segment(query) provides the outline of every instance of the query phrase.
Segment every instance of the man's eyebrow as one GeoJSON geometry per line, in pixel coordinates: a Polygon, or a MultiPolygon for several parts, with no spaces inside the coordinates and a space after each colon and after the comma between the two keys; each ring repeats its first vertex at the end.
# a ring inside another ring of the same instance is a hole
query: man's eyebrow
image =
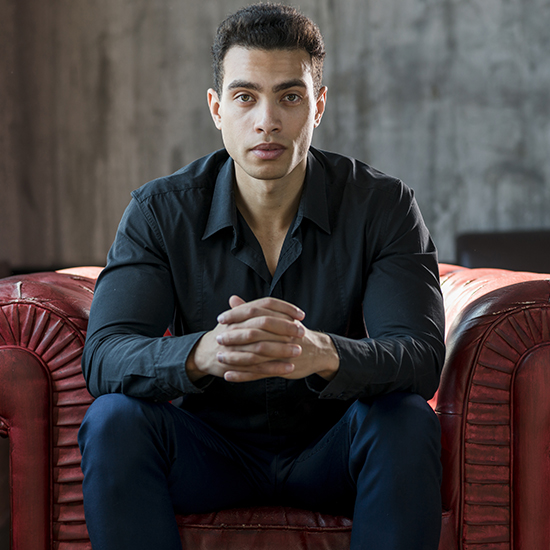
{"type": "Polygon", "coordinates": [[[291,88],[296,87],[307,88],[307,87],[305,83],[302,79],[296,78],[298,79],[294,79],[283,82],[273,87],[273,92],[277,93],[278,92],[291,88]]]}
{"type": "Polygon", "coordinates": [[[233,80],[228,86],[228,90],[230,90],[240,88],[244,88],[256,91],[260,91],[261,87],[257,84],[249,81],[241,80],[233,80]]]}
{"type": "MultiPolygon", "coordinates": [[[[307,88],[305,82],[301,79],[297,78],[282,82],[274,86],[271,90],[275,93],[291,88],[296,87],[307,88]]],[[[228,86],[228,90],[242,88],[255,91],[261,91],[262,87],[256,83],[244,80],[233,80],[228,86]]]]}

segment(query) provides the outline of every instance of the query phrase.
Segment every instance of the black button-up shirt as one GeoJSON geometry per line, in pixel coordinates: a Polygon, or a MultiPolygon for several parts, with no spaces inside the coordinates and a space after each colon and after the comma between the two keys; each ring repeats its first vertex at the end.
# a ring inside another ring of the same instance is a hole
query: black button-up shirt
{"type": "Polygon", "coordinates": [[[219,429],[270,435],[318,433],[334,423],[355,398],[367,399],[389,391],[412,391],[428,398],[435,393],[444,356],[443,333],[444,316],[438,276],[436,251],[410,189],[399,180],[389,177],[356,160],[310,148],[306,177],[298,211],[285,239],[275,273],[270,274],[258,241],[235,206],[233,161],[224,149],[203,158],[169,176],[152,181],[134,192],[96,287],[82,367],[92,395],[114,392],[155,400],[178,400],[179,404],[219,429]],[[307,313],[303,323],[310,329],[330,334],[340,358],[340,370],[329,384],[316,374],[302,380],[288,380],[278,377],[253,382],[233,383],[209,375],[194,384],[186,376],[185,361],[199,337],[216,326],[216,317],[228,307],[228,298],[235,293],[247,301],[270,295],[293,303],[307,313]],[[162,337],[169,326],[172,336],[162,337]]]}

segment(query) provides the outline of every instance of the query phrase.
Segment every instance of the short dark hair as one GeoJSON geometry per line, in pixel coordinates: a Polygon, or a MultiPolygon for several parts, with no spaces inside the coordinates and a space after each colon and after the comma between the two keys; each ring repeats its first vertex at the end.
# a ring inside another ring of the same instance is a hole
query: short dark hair
{"type": "Polygon", "coordinates": [[[268,3],[257,3],[243,8],[227,18],[218,27],[212,48],[214,83],[214,88],[220,97],[223,85],[223,63],[228,50],[235,45],[250,49],[273,50],[279,49],[286,50],[304,49],[310,56],[312,65],[312,74],[315,92],[317,95],[321,87],[325,51],[323,38],[316,24],[296,9],[287,5],[268,3]]]}

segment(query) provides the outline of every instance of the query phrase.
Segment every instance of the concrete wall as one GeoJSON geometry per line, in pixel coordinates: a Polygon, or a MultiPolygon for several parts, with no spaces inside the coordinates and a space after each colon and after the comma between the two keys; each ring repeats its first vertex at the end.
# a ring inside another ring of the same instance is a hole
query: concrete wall
{"type": "MultiPolygon", "coordinates": [[[[165,174],[222,144],[207,112],[205,91],[210,84],[210,43],[216,27],[223,17],[241,6],[243,1],[229,0],[0,0],[0,257],[19,267],[46,267],[52,265],[102,264],[131,190],[154,177],[165,174]]],[[[297,4],[321,26],[328,50],[325,79],[329,87],[329,107],[314,140],[317,146],[350,154],[402,179],[414,188],[443,260],[453,260],[455,233],[475,229],[509,229],[550,227],[550,32],[550,0],[297,0],[297,4]]]]}

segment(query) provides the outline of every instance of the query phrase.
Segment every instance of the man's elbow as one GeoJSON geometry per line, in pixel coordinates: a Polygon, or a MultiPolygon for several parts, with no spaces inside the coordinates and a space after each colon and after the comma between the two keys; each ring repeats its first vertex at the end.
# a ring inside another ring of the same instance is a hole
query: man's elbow
{"type": "Polygon", "coordinates": [[[96,355],[94,352],[94,347],[90,341],[86,341],[83,352],[81,363],[82,372],[85,380],[87,391],[95,398],[96,398],[106,393],[108,393],[101,388],[101,386],[98,374],[98,366],[94,364],[94,356],[96,355]]]}
{"type": "Polygon", "coordinates": [[[435,346],[431,346],[431,352],[425,363],[425,369],[418,392],[424,399],[428,400],[432,399],[436,392],[439,386],[442,370],[445,358],[445,344],[437,342],[439,343],[435,346]]]}

